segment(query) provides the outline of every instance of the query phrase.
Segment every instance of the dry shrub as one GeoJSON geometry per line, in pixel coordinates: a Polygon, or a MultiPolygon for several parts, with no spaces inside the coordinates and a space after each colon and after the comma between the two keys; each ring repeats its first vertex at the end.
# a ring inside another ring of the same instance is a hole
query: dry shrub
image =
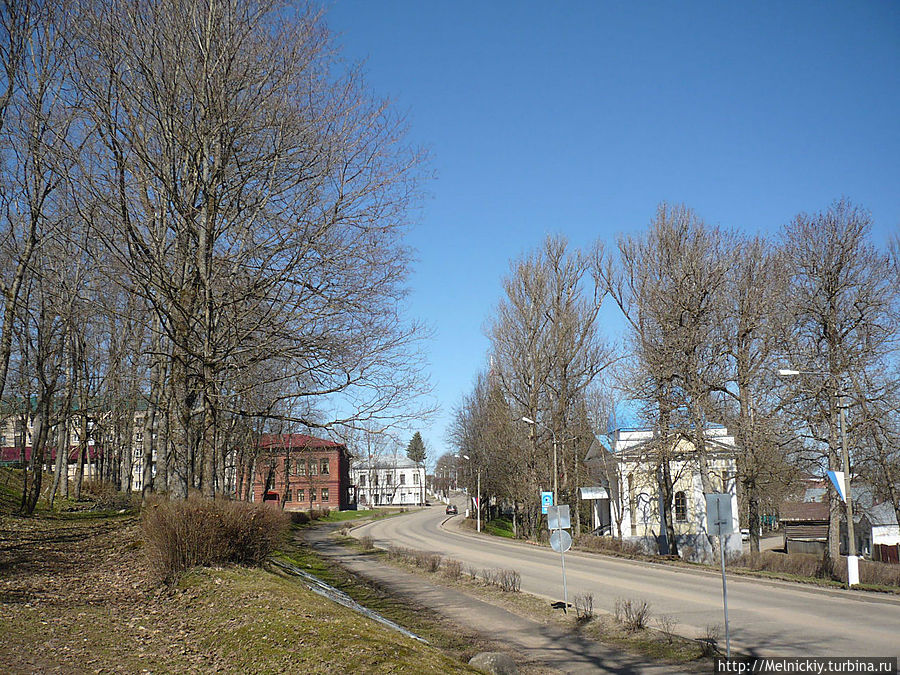
{"type": "Polygon", "coordinates": [[[297,524],[302,525],[310,523],[310,517],[308,513],[304,511],[291,511],[290,514],[290,519],[293,524],[297,524]]]}
{"type": "Polygon", "coordinates": [[[719,653],[718,645],[721,639],[721,628],[717,625],[707,625],[706,630],[706,636],[698,640],[701,648],[701,653],[703,657],[712,657],[719,653]]]}
{"type": "Polygon", "coordinates": [[[453,559],[448,559],[444,562],[443,569],[444,575],[454,581],[460,579],[462,575],[463,566],[460,561],[453,559]]]}
{"type": "Polygon", "coordinates": [[[478,577],[478,572],[477,568],[472,565],[466,565],[464,570],[466,575],[470,577],[473,581],[478,577]]]}
{"type": "Polygon", "coordinates": [[[574,603],[577,619],[583,621],[587,621],[593,618],[594,614],[593,605],[593,593],[587,593],[576,594],[574,597],[574,603]]]}
{"type": "Polygon", "coordinates": [[[370,551],[374,550],[374,541],[372,536],[366,535],[359,538],[359,542],[361,546],[364,551],[370,551]]]}
{"type": "Polygon", "coordinates": [[[634,601],[620,598],[616,600],[615,607],[615,617],[626,629],[632,632],[645,629],[649,622],[651,615],[651,607],[649,603],[643,600],[634,601]]]}
{"type": "Polygon", "coordinates": [[[900,565],[873,561],[867,561],[859,560],[859,574],[861,583],[888,586],[900,587],[900,565]]]}
{"type": "Polygon", "coordinates": [[[249,565],[260,565],[282,541],[289,521],[284,513],[267,505],[221,500],[213,500],[195,496],[183,501],[162,501],[150,505],[143,513],[143,530],[151,567],[161,581],[172,584],[182,572],[196,566],[207,566],[231,563],[249,565]]]}
{"type": "Polygon", "coordinates": [[[499,586],[502,591],[507,592],[519,592],[521,584],[520,574],[517,571],[509,569],[499,570],[499,586]]]}
{"type": "Polygon", "coordinates": [[[424,563],[423,567],[428,571],[433,573],[438,571],[440,569],[442,561],[442,556],[437,554],[429,554],[425,556],[424,563]]]}
{"type": "Polygon", "coordinates": [[[92,479],[83,481],[81,499],[84,500],[94,502],[94,507],[101,509],[113,509],[117,510],[129,508],[134,505],[133,501],[135,496],[130,493],[124,492],[120,492],[113,483],[106,481],[92,479]]]}
{"type": "Polygon", "coordinates": [[[823,567],[823,559],[816,555],[795,553],[791,554],[778,553],[769,551],[745,553],[735,557],[728,566],[740,567],[753,570],[773,572],[808,577],[815,577],[827,572],[823,567]]]}
{"type": "Polygon", "coordinates": [[[674,616],[668,615],[660,615],[655,621],[657,627],[664,635],[668,644],[672,644],[676,635],[675,629],[676,631],[677,622],[674,616]]]}
{"type": "Polygon", "coordinates": [[[484,581],[490,585],[496,586],[505,592],[519,592],[521,584],[520,574],[517,571],[509,569],[486,569],[482,570],[482,577],[484,581]]]}
{"type": "Polygon", "coordinates": [[[634,542],[625,541],[612,537],[586,534],[576,537],[575,546],[581,550],[619,555],[629,557],[637,557],[643,555],[643,551],[640,545],[634,542]]]}

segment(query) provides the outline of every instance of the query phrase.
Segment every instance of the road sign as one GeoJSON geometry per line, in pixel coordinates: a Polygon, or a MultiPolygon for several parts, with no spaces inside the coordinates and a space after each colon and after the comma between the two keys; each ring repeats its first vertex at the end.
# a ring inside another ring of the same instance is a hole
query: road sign
{"type": "Polygon", "coordinates": [[[558,506],[551,506],[548,510],[548,529],[552,530],[567,529],[571,527],[570,522],[570,511],[568,505],[562,505],[558,506]]]}
{"type": "Polygon", "coordinates": [[[706,493],[707,517],[707,528],[710,535],[722,536],[734,533],[732,510],[732,495],[725,493],[706,493]]]}
{"type": "Polygon", "coordinates": [[[546,515],[548,512],[548,508],[553,505],[553,493],[549,491],[541,492],[541,502],[542,514],[546,515]]]}
{"type": "Polygon", "coordinates": [[[725,569],[725,544],[722,537],[733,533],[732,496],[726,493],[707,493],[705,497],[707,506],[707,529],[709,534],[719,536],[720,557],[722,580],[726,643],[726,655],[730,659],[730,633],[727,606],[727,591],[725,569]]]}
{"type": "Polygon", "coordinates": [[[569,550],[572,544],[572,536],[565,530],[554,530],[550,536],[550,546],[554,551],[562,553],[569,550]]]}

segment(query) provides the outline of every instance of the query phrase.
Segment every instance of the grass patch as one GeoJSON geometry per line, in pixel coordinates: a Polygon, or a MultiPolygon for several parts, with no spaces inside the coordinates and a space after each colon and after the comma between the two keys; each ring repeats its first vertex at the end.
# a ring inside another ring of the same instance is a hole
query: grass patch
{"type": "Polygon", "coordinates": [[[499,519],[494,519],[486,523],[485,524],[483,530],[487,533],[492,535],[511,539],[515,537],[513,532],[512,521],[508,519],[503,518],[499,519]]]}
{"type": "Polygon", "coordinates": [[[319,519],[323,522],[342,522],[359,519],[375,519],[383,516],[376,510],[370,508],[365,510],[353,510],[341,511],[333,510],[326,516],[319,519]]]}
{"type": "MultiPolygon", "coordinates": [[[[354,575],[318,555],[301,541],[292,550],[279,553],[278,557],[294,564],[350,596],[353,600],[418,635],[459,663],[465,663],[478,652],[490,650],[492,646],[476,633],[451,623],[441,615],[428,608],[394,596],[364,579],[354,575]]],[[[351,538],[345,538],[343,543],[352,544],[351,538]]]]}
{"type": "MultiPolygon", "coordinates": [[[[8,673],[55,672],[242,672],[265,673],[304,672],[443,673],[473,672],[467,666],[433,647],[411,639],[310,592],[299,580],[254,567],[195,568],[183,574],[171,588],[154,585],[148,571],[139,518],[118,516],[113,518],[5,518],[0,549],[0,600],[4,622],[4,640],[0,642],[0,662],[8,673]]],[[[303,557],[303,565],[318,565],[313,557],[303,557]]],[[[418,624],[409,628],[430,640],[418,624]]]]}

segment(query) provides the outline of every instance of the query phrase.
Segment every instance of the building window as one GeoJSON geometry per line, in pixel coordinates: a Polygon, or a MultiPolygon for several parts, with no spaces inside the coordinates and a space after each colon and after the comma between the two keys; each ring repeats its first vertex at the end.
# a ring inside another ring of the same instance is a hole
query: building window
{"type": "Polygon", "coordinates": [[[419,479],[420,477],[418,473],[417,472],[413,474],[413,484],[415,485],[419,485],[419,479]]]}
{"type": "Polygon", "coordinates": [[[298,460],[295,464],[295,475],[306,476],[306,466],[304,461],[298,460]]]}
{"type": "Polygon", "coordinates": [[[310,499],[311,503],[316,501],[316,492],[315,488],[311,488],[310,491],[310,499]]]}
{"type": "Polygon", "coordinates": [[[292,494],[292,490],[288,487],[285,492],[285,502],[289,502],[293,501],[292,494]]]}
{"type": "Polygon", "coordinates": [[[324,475],[328,475],[330,471],[329,470],[329,460],[326,458],[322,458],[320,465],[320,473],[324,475]]]}
{"type": "Polygon", "coordinates": [[[391,473],[387,473],[389,474],[386,474],[386,481],[385,479],[386,485],[388,485],[389,486],[393,484],[393,476],[391,473]]]}
{"type": "Polygon", "coordinates": [[[322,488],[321,491],[321,501],[324,502],[328,502],[329,500],[329,489],[327,488],[322,488]]]}
{"type": "Polygon", "coordinates": [[[681,522],[687,521],[687,501],[685,492],[680,491],[675,494],[674,500],[676,521],[681,522]]]}
{"type": "Polygon", "coordinates": [[[303,502],[305,498],[305,490],[303,489],[298,489],[297,494],[297,501],[299,502],[303,502]]]}
{"type": "Polygon", "coordinates": [[[406,475],[401,473],[399,477],[399,484],[401,485],[405,485],[406,481],[405,482],[406,476],[406,475]]]}
{"type": "Polygon", "coordinates": [[[366,476],[362,473],[359,477],[359,486],[361,487],[365,487],[366,485],[366,476]]]}
{"type": "Polygon", "coordinates": [[[309,475],[314,476],[318,474],[318,465],[316,460],[310,460],[308,464],[308,469],[309,475]]]}

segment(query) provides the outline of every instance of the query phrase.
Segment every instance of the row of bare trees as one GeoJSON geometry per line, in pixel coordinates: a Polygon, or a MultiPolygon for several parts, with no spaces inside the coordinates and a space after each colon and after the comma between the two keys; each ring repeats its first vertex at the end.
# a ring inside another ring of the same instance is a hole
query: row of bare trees
{"type": "MultiPolygon", "coordinates": [[[[845,400],[854,475],[900,511],[900,397],[900,285],[897,240],[890,251],[872,242],[870,215],[843,199],[820,213],[799,215],[773,240],[746,236],[705,223],[687,207],[662,204],[645,232],[619,238],[615,250],[570,251],[563,240],[550,237],[541,250],[514,264],[490,328],[492,365],[457,408],[451,439],[457,448],[482,462],[489,493],[515,505],[527,536],[534,533],[539,492],[559,482],[560,502],[577,505],[587,451],[622,399],[654,434],[644,460],[662,498],[661,520],[669,542],[676,542],[673,517],[676,456],[679,438],[688,438],[705,493],[720,489],[710,465],[711,452],[704,430],[711,424],[725,424],[739,445],[737,484],[756,548],[761,513],[771,513],[795,489],[801,471],[822,477],[826,469],[840,468],[839,404],[845,400]],[[596,314],[603,299],[614,302],[627,324],[626,343],[614,349],[603,344],[596,314]],[[787,381],[776,377],[780,367],[819,373],[787,381]],[[552,448],[555,443],[559,462],[553,475],[552,448]],[[532,426],[518,422],[523,416],[538,422],[532,426]]],[[[840,541],[837,495],[831,492],[833,518],[828,548],[834,556],[840,541]]]]}
{"type": "MultiPolygon", "coordinates": [[[[183,497],[193,487],[209,496],[234,489],[245,495],[252,470],[253,440],[262,430],[376,425],[420,415],[416,403],[427,389],[418,348],[423,328],[401,316],[410,255],[402,239],[418,194],[423,154],[406,143],[404,121],[367,90],[358,70],[340,60],[320,14],[279,0],[213,0],[204,3],[107,0],[21,0],[0,6],[0,223],[2,318],[0,337],[0,388],[7,420],[17,415],[31,432],[31,451],[24,511],[35,508],[46,450],[76,438],[78,465],[95,460],[104,478],[129,491],[135,462],[142,466],[142,487],[183,497]]],[[[57,484],[66,491],[66,456],[57,460],[57,484]]]]}

